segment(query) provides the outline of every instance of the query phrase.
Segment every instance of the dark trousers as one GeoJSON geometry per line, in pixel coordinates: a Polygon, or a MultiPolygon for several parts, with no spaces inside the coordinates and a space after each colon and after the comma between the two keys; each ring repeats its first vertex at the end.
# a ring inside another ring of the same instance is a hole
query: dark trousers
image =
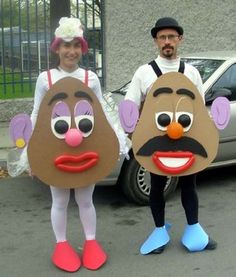
{"type": "MultiPolygon", "coordinates": [[[[196,190],[196,174],[185,176],[179,177],[179,184],[181,187],[181,199],[182,205],[185,211],[187,222],[190,225],[198,223],[198,198],[196,190]]],[[[166,183],[167,177],[154,174],[150,172],[151,178],[150,203],[150,207],[156,227],[160,227],[164,226],[165,222],[165,205],[164,190],[166,183]]]]}

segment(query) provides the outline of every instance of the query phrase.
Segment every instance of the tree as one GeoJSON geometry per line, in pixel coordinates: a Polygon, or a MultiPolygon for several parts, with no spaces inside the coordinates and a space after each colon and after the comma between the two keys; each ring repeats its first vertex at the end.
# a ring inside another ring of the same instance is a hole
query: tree
{"type": "Polygon", "coordinates": [[[32,32],[37,30],[41,30],[44,28],[45,16],[48,17],[49,5],[50,0],[46,1],[38,0],[40,1],[30,0],[26,1],[16,0],[12,0],[8,1],[1,1],[0,12],[0,27],[11,27],[20,25],[23,30],[28,30],[32,32]]]}
{"type": "MultiPolygon", "coordinates": [[[[18,26],[18,16],[19,12],[18,11],[18,7],[19,3],[12,3],[12,1],[1,1],[0,4],[0,27],[18,26]]],[[[18,0],[17,2],[19,2],[18,0]]]]}
{"type": "Polygon", "coordinates": [[[60,1],[60,4],[58,4],[58,0],[51,0],[50,3],[50,27],[51,37],[53,37],[53,33],[57,26],[58,26],[58,22],[61,17],[70,17],[71,12],[70,7],[70,0],[66,0],[60,1]]]}

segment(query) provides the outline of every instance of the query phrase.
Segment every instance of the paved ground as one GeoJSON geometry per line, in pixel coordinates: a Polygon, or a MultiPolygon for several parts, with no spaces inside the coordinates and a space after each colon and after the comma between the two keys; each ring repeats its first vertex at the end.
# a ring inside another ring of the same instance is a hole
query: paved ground
{"type": "MultiPolygon", "coordinates": [[[[214,251],[209,251],[195,254],[186,252],[179,243],[185,223],[184,215],[180,202],[178,190],[167,203],[166,213],[168,222],[173,224],[170,232],[171,240],[170,244],[162,255],[152,255],[144,256],[140,255],[138,250],[140,245],[153,227],[149,207],[141,207],[130,204],[114,187],[97,187],[94,196],[98,219],[97,236],[109,255],[109,259],[106,265],[98,271],[92,272],[82,268],[77,273],[69,274],[58,270],[50,263],[50,257],[54,244],[54,239],[51,228],[50,219],[50,209],[51,201],[48,187],[29,177],[24,177],[0,179],[0,277],[7,277],[58,277],[62,276],[103,277],[148,277],[152,276],[163,277],[169,276],[186,277],[231,277],[236,276],[236,266],[235,262],[236,252],[236,210],[235,206],[236,190],[236,177],[234,168],[223,170],[212,171],[204,174],[199,178],[198,187],[200,202],[200,215],[201,223],[211,236],[218,241],[218,249],[214,251]]],[[[78,217],[78,211],[72,198],[68,213],[68,238],[73,245],[80,253],[83,242],[83,235],[78,217]]]]}

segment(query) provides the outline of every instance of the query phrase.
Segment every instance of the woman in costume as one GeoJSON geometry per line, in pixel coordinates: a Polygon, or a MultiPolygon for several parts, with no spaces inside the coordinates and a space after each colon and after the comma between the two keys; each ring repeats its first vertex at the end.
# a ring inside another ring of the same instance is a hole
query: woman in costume
{"type": "Polygon", "coordinates": [[[24,114],[19,114],[12,119],[10,125],[10,134],[17,147],[21,151],[11,151],[8,156],[8,173],[13,177],[20,175],[24,171],[30,171],[42,181],[50,186],[52,198],[51,217],[52,226],[55,236],[56,242],[52,257],[53,264],[64,271],[75,272],[80,268],[81,264],[88,269],[95,270],[99,269],[107,260],[107,255],[96,239],[96,213],[92,198],[96,182],[107,176],[117,162],[119,154],[126,154],[129,149],[129,141],[121,127],[115,109],[111,109],[110,103],[103,98],[99,79],[94,72],[85,70],[78,66],[81,57],[88,51],[88,45],[83,35],[83,29],[79,19],[63,17],[60,21],[51,45],[51,50],[58,55],[58,63],[56,67],[50,70],[42,72],[37,79],[35,91],[33,111],[30,117],[24,114]],[[67,219],[67,209],[70,197],[70,188],[74,188],[75,201],[78,205],[80,217],[84,232],[85,238],[82,254],[82,261],[67,239],[66,233],[67,219]],[[39,146],[45,141],[44,149],[39,150],[39,146]],[[74,115],[72,127],[70,118],[74,115]],[[34,130],[32,134],[32,126],[34,130]]]}
{"type": "MultiPolygon", "coordinates": [[[[67,209],[70,197],[70,189],[50,186],[52,198],[51,217],[51,221],[56,240],[56,244],[52,256],[52,260],[53,264],[63,270],[70,272],[76,271],[80,268],[81,264],[88,269],[95,270],[101,267],[107,261],[107,255],[96,239],[96,213],[92,198],[95,185],[93,184],[88,186],[74,189],[75,200],[79,208],[79,213],[85,236],[85,242],[83,248],[82,261],[77,253],[72,247],[67,240],[66,234],[67,218],[67,209]]],[[[55,32],[55,37],[51,45],[51,50],[58,55],[59,60],[57,67],[50,70],[42,72],[38,77],[36,84],[33,111],[31,117],[32,122],[34,127],[36,121],[40,105],[43,98],[46,93],[55,82],[65,77],[70,77],[77,78],[86,84],[96,95],[99,101],[102,101],[102,95],[100,82],[95,72],[83,70],[78,64],[83,54],[87,53],[88,47],[87,42],[83,36],[83,29],[80,20],[76,18],[72,18],[62,17],[59,22],[59,26],[55,32]]]]}

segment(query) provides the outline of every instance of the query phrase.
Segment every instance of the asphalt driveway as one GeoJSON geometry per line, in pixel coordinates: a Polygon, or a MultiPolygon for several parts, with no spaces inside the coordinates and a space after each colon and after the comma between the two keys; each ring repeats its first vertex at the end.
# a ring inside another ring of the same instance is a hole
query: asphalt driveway
{"type": "MultiPolygon", "coordinates": [[[[148,207],[140,207],[129,203],[114,186],[96,188],[94,196],[98,219],[97,237],[107,251],[109,259],[106,265],[98,271],[92,272],[82,268],[76,273],[70,274],[70,276],[121,277],[143,277],[156,276],[160,277],[175,276],[179,277],[206,276],[220,277],[224,276],[231,277],[236,276],[236,266],[235,262],[236,252],[236,177],[234,168],[210,171],[200,175],[198,182],[198,187],[200,203],[200,222],[208,232],[218,243],[217,250],[198,253],[188,253],[179,243],[185,224],[185,219],[182,207],[180,203],[179,189],[167,203],[166,211],[167,221],[173,225],[170,231],[171,242],[163,254],[143,256],[139,254],[139,247],[153,227],[153,223],[148,207]]],[[[50,204],[51,200],[49,188],[37,181],[27,176],[15,178],[0,178],[0,277],[26,277],[69,276],[69,274],[58,270],[50,263],[50,257],[54,244],[54,237],[51,229],[50,216],[50,204]]],[[[72,196],[68,213],[68,238],[72,244],[80,253],[84,238],[78,216],[78,211],[72,196]]]]}

